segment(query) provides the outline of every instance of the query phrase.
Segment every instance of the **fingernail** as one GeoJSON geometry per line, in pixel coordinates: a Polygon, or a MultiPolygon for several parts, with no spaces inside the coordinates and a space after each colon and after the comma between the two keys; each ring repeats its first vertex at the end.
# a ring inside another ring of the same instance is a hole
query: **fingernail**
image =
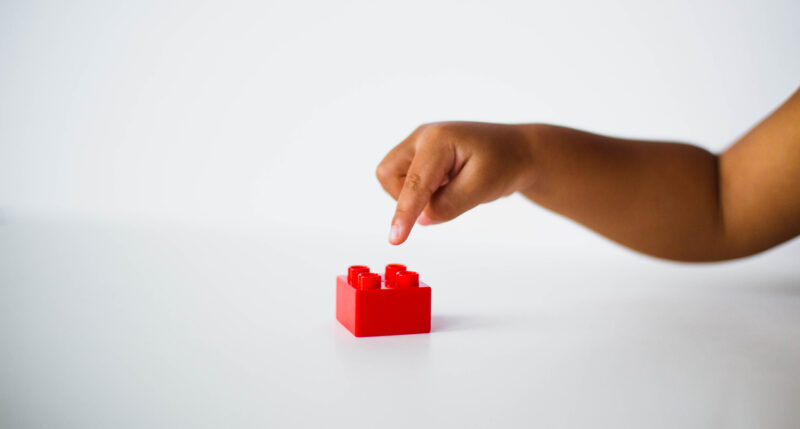
{"type": "Polygon", "coordinates": [[[419,224],[425,226],[429,225],[432,223],[430,219],[424,214],[422,214],[418,217],[417,222],[419,224]]]}
{"type": "Polygon", "coordinates": [[[396,224],[393,224],[390,229],[389,240],[392,244],[398,244],[400,240],[401,230],[400,225],[396,224]]]}

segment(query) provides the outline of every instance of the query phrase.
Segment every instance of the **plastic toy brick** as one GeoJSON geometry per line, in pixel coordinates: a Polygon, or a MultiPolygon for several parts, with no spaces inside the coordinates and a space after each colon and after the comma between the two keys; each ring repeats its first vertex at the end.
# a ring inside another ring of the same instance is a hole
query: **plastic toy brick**
{"type": "Polygon", "coordinates": [[[338,321],[357,337],[425,333],[430,332],[431,308],[431,288],[419,281],[417,272],[407,271],[405,265],[395,264],[386,265],[384,276],[370,272],[368,267],[357,265],[349,267],[346,275],[337,276],[336,317],[338,321]]]}

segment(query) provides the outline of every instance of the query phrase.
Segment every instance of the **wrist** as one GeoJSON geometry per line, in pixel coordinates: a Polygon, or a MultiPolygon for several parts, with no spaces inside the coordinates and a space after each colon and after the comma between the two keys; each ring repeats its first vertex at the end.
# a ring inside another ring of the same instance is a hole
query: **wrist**
{"type": "Polygon", "coordinates": [[[523,194],[528,195],[534,192],[540,185],[542,176],[541,172],[542,156],[542,148],[547,133],[548,125],[536,123],[534,124],[525,124],[513,125],[517,130],[521,152],[522,166],[519,173],[517,191],[523,194]]]}

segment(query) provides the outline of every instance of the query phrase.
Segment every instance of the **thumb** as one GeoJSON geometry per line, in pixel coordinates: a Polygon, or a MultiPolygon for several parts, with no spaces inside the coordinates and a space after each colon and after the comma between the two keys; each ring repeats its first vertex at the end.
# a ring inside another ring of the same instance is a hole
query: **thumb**
{"type": "Polygon", "coordinates": [[[479,178],[477,163],[468,162],[458,174],[444,186],[438,189],[432,196],[423,213],[417,221],[422,225],[430,225],[445,222],[453,219],[465,212],[484,202],[483,187],[479,178]]]}

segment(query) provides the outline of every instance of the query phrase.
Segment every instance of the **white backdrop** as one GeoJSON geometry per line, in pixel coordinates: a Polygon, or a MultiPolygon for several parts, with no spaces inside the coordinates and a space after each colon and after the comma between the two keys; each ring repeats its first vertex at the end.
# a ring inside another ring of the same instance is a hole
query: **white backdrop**
{"type": "MultiPolygon", "coordinates": [[[[0,11],[0,203],[6,211],[27,210],[135,218],[141,217],[214,225],[236,224],[259,227],[274,224],[321,225],[346,231],[367,230],[386,235],[393,206],[374,179],[374,167],[389,148],[422,122],[453,119],[513,122],[552,122],[615,135],[684,140],[720,151],[794,91],[800,82],[799,25],[800,4],[795,1],[644,2],[615,1],[489,2],[368,2],[3,2],[0,11]]],[[[480,209],[457,222],[459,232],[506,235],[553,221],[520,203],[511,202],[480,209]]]]}
{"type": "Polygon", "coordinates": [[[668,264],[635,254],[514,196],[477,209],[449,224],[416,229],[408,243],[394,248],[386,242],[393,204],[374,178],[374,168],[385,153],[420,123],[448,119],[512,122],[551,122],[615,135],[680,140],[721,151],[800,86],[800,1],[532,1],[272,2],[191,1],[0,2],[0,426],[12,428],[93,427],[428,427],[732,427],[795,428],[800,420],[800,302],[798,294],[800,239],[748,260],[712,265],[668,264]],[[377,267],[395,261],[410,264],[433,289],[433,334],[354,340],[333,318],[333,278],[355,262],[377,267]]]}

